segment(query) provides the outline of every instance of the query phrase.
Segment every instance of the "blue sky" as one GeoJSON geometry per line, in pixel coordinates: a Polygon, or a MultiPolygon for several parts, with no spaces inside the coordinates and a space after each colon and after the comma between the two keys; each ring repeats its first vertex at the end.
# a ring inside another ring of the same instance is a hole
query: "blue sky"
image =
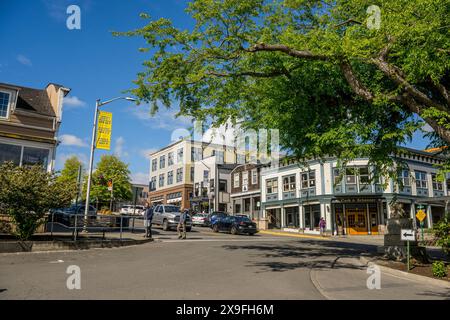
{"type": "MultiPolygon", "coordinates": [[[[145,44],[139,38],[112,37],[111,31],[127,31],[143,26],[145,20],[139,19],[139,13],[144,12],[148,13],[154,18],[164,17],[172,19],[178,27],[189,28],[193,23],[184,11],[187,1],[179,0],[80,0],[1,0],[0,5],[0,37],[5,45],[0,52],[0,82],[4,82],[37,88],[43,88],[50,82],[61,84],[72,89],[64,106],[63,120],[60,132],[61,144],[58,148],[56,168],[61,169],[65,160],[72,155],[76,155],[84,162],[88,161],[90,138],[92,129],[93,107],[97,98],[104,100],[122,95],[122,91],[132,87],[131,82],[142,68],[141,64],[149,53],[140,53],[137,49],[145,44]],[[67,7],[73,3],[81,8],[81,30],[70,30],[66,27],[67,7]]],[[[152,118],[149,114],[149,108],[145,105],[137,106],[123,99],[106,106],[105,110],[113,112],[112,147],[110,151],[97,150],[95,162],[103,154],[114,153],[130,165],[133,180],[146,182],[148,174],[149,164],[146,154],[170,143],[171,133],[176,129],[190,126],[189,119],[174,119],[175,110],[164,110],[152,118]]],[[[425,148],[427,144],[419,132],[409,146],[415,148],[425,148]]]]}

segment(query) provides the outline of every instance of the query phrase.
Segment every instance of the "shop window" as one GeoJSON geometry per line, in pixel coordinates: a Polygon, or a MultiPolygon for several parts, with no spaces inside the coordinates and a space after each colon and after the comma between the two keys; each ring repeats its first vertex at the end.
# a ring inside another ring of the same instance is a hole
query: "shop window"
{"type": "Polygon", "coordinates": [[[0,143],[0,163],[6,162],[8,161],[12,162],[16,165],[20,165],[21,151],[22,147],[21,146],[6,144],[0,143]]]}
{"type": "Polygon", "coordinates": [[[23,165],[37,165],[35,164],[41,165],[45,168],[47,167],[48,163],[49,154],[49,150],[47,149],[36,148],[28,147],[24,147],[23,153],[22,164],[23,165]]]}

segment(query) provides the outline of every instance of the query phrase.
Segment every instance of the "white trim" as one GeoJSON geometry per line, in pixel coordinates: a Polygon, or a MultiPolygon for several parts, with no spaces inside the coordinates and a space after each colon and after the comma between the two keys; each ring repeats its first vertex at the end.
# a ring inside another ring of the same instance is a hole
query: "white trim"
{"type": "Polygon", "coordinates": [[[4,117],[0,116],[0,120],[4,120],[9,121],[11,112],[13,107],[13,101],[15,101],[15,93],[17,96],[17,92],[15,92],[12,90],[0,88],[0,92],[4,93],[9,95],[8,103],[6,113],[6,117],[4,117]]]}
{"type": "Polygon", "coordinates": [[[246,196],[249,195],[260,194],[260,190],[254,190],[256,191],[252,191],[244,193],[239,193],[229,195],[233,198],[234,197],[246,196]]]}

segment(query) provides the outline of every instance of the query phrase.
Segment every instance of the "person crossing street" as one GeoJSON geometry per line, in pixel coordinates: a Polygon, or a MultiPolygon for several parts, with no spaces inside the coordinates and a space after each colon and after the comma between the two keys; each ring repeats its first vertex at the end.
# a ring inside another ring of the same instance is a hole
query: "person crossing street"
{"type": "Polygon", "coordinates": [[[186,239],[186,222],[188,213],[188,209],[185,209],[180,215],[180,219],[178,225],[177,224],[178,239],[186,239]]]}

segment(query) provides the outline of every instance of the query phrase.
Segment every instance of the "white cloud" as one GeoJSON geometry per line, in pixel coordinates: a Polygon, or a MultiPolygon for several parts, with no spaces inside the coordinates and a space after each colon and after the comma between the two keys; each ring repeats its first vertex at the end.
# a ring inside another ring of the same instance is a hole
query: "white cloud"
{"type": "Polygon", "coordinates": [[[68,109],[75,108],[84,107],[86,106],[86,102],[83,101],[78,98],[79,97],[74,96],[72,97],[65,97],[63,103],[65,107],[68,107],[68,109]]]}
{"type": "Polygon", "coordinates": [[[131,179],[132,183],[141,184],[145,184],[146,186],[149,182],[149,175],[148,173],[140,172],[136,172],[131,174],[131,179]]]}
{"type": "Polygon", "coordinates": [[[64,134],[59,137],[62,146],[67,146],[84,147],[88,147],[88,144],[81,139],[73,135],[68,134],[64,134]]]}
{"type": "Polygon", "coordinates": [[[140,155],[149,160],[150,160],[150,154],[157,151],[159,149],[153,148],[148,149],[140,150],[140,155]]]}
{"type": "Polygon", "coordinates": [[[21,54],[20,53],[17,57],[17,61],[22,64],[28,66],[32,66],[32,63],[30,59],[25,56],[21,54]]]}
{"type": "Polygon", "coordinates": [[[159,111],[153,116],[150,113],[150,107],[148,106],[142,105],[137,107],[136,106],[130,107],[130,109],[135,117],[141,120],[147,125],[153,128],[157,129],[161,129],[171,131],[178,129],[183,129],[191,127],[193,125],[190,117],[181,116],[177,118],[175,116],[178,110],[172,109],[168,109],[164,107],[160,107],[159,111]]]}
{"type": "Polygon", "coordinates": [[[124,150],[125,140],[124,138],[120,136],[116,139],[114,153],[115,155],[121,158],[122,157],[128,157],[128,153],[124,150]]]}

